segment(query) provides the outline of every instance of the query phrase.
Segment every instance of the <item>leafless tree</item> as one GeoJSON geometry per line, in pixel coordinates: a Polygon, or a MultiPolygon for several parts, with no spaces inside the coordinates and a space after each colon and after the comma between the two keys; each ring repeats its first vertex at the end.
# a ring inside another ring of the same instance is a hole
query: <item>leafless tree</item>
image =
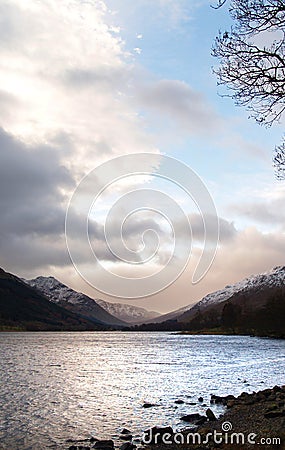
{"type": "MultiPolygon", "coordinates": [[[[236,105],[247,107],[251,116],[258,122],[266,126],[270,126],[281,118],[285,111],[285,0],[230,0],[229,5],[229,12],[233,20],[234,24],[230,30],[222,32],[216,37],[212,52],[213,56],[219,59],[220,65],[214,71],[218,79],[218,84],[226,87],[231,92],[223,94],[234,99],[236,105]]],[[[279,167],[285,179],[285,143],[277,147],[274,162],[277,172],[279,167]],[[281,166],[277,161],[283,161],[281,166]]],[[[219,2],[213,7],[219,10],[228,0],[216,0],[219,2]]],[[[280,171],[279,178],[283,176],[280,171]]]]}
{"type": "Polygon", "coordinates": [[[282,144],[276,147],[275,150],[273,158],[273,164],[275,171],[277,179],[284,180],[285,178],[285,140],[284,138],[282,144]]]}

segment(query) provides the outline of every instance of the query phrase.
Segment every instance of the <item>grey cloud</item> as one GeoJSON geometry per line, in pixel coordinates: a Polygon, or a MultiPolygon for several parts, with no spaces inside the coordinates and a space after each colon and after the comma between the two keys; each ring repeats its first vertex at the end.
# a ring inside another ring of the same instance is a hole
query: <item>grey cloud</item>
{"type": "MultiPolygon", "coordinates": [[[[193,240],[197,242],[204,242],[205,232],[203,218],[200,214],[196,213],[188,215],[189,222],[192,230],[193,240]]],[[[237,231],[235,227],[233,222],[230,222],[223,218],[219,218],[219,241],[223,243],[224,242],[233,240],[237,235],[237,231]]],[[[216,218],[212,217],[208,218],[208,223],[210,223],[210,227],[206,230],[208,238],[211,240],[216,240],[216,218]]],[[[180,237],[189,238],[188,233],[185,237],[185,230],[180,227],[177,223],[175,227],[180,233],[180,237]]]]}
{"type": "Polygon", "coordinates": [[[214,111],[202,94],[193,90],[184,82],[177,80],[162,80],[142,87],[138,96],[143,105],[152,109],[158,110],[163,114],[167,115],[170,119],[174,120],[189,132],[204,131],[207,126],[207,132],[215,130],[221,125],[221,120],[214,111]]]}
{"type": "Polygon", "coordinates": [[[37,237],[10,235],[8,238],[0,231],[0,267],[1,267],[14,273],[24,273],[28,274],[32,271],[38,270],[42,271],[52,267],[65,267],[70,265],[70,260],[64,239],[61,236],[57,239],[49,237],[37,237]]]}
{"type": "Polygon", "coordinates": [[[79,88],[89,88],[90,86],[99,85],[97,84],[118,88],[124,86],[128,78],[128,72],[127,67],[110,67],[99,67],[95,69],[88,69],[74,68],[66,71],[63,77],[64,83],[72,87],[79,88]]]}
{"type": "MultiPolygon", "coordinates": [[[[222,242],[234,239],[237,235],[237,231],[233,223],[226,220],[227,219],[219,218],[219,241],[222,242]]],[[[204,226],[202,216],[198,214],[190,214],[189,219],[192,229],[194,240],[200,241],[204,241],[204,226]]],[[[216,222],[214,216],[210,222],[210,228],[206,230],[210,237],[217,237],[214,231],[214,227],[216,222]]]]}
{"type": "Polygon", "coordinates": [[[60,156],[57,150],[48,146],[27,146],[0,129],[0,197],[1,263],[14,260],[17,264],[21,258],[28,264],[56,264],[66,260],[66,256],[60,257],[65,253],[64,232],[65,205],[66,199],[62,190],[69,190],[75,185],[71,175],[66,168],[61,165],[60,156]]]}
{"type": "MultiPolygon", "coordinates": [[[[108,261],[119,262],[119,261],[110,250],[108,246],[116,253],[118,249],[121,257],[128,259],[130,256],[129,249],[133,250],[132,260],[139,262],[143,256],[139,252],[144,241],[147,251],[151,254],[155,251],[158,241],[154,234],[149,232],[143,236],[144,232],[147,230],[152,230],[158,234],[162,241],[164,243],[168,241],[168,237],[163,231],[160,225],[155,219],[147,218],[140,220],[133,218],[126,221],[121,231],[121,227],[122,224],[115,220],[113,220],[109,229],[111,232],[105,237],[104,230],[104,226],[94,221],[90,222],[90,239],[98,257],[108,261]]],[[[163,259],[164,255],[160,255],[163,259]]]]}
{"type": "Polygon", "coordinates": [[[277,199],[271,199],[270,202],[266,201],[257,203],[237,204],[229,206],[229,210],[231,211],[259,223],[264,224],[272,224],[279,225],[284,227],[285,218],[284,205],[284,198],[279,198],[277,199]]]}

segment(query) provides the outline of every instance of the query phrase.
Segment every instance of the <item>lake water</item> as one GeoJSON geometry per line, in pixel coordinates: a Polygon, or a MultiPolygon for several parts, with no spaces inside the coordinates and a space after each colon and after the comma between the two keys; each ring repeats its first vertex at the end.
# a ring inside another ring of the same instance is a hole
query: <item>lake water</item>
{"type": "MultiPolygon", "coordinates": [[[[209,406],[211,393],[218,395],[239,394],[243,391],[251,392],[284,383],[285,351],[285,341],[238,336],[186,336],[163,333],[81,332],[39,333],[0,333],[0,400],[1,404],[0,419],[0,448],[10,450],[66,449],[70,444],[66,444],[67,439],[87,438],[92,435],[99,438],[117,438],[119,429],[124,426],[138,435],[149,426],[169,424],[178,429],[185,425],[179,420],[182,415],[193,412],[205,412],[206,407],[197,401],[199,396],[204,397],[204,404],[209,406]],[[142,407],[144,402],[156,402],[157,406],[147,409],[142,407]],[[182,398],[186,403],[178,406],[173,402],[182,398]]],[[[216,414],[222,413],[221,407],[212,407],[216,414]]]]}

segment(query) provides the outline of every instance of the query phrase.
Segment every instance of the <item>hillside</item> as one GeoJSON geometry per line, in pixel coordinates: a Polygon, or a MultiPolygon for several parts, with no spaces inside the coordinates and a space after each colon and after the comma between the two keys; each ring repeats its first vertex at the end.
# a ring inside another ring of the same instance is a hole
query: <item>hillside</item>
{"type": "Polygon", "coordinates": [[[98,304],[111,314],[124,321],[130,323],[141,323],[147,321],[154,321],[158,320],[161,314],[155,311],[149,311],[144,308],[136,306],[126,304],[122,303],[113,303],[105,301],[100,299],[96,299],[96,303],[98,304]]]}
{"type": "Polygon", "coordinates": [[[99,321],[109,325],[118,327],[126,325],[126,322],[116,317],[108,312],[93,299],[82,293],[76,291],[70,288],[51,276],[48,277],[41,276],[30,280],[23,280],[29,285],[35,288],[49,299],[53,303],[62,306],[68,310],[86,317],[86,318],[99,321]]]}
{"type": "Polygon", "coordinates": [[[178,311],[174,312],[172,318],[161,323],[144,324],[140,329],[151,330],[186,330],[190,332],[209,332],[237,334],[254,334],[262,336],[266,336],[285,337],[285,326],[284,322],[285,312],[285,267],[276,267],[270,271],[249,277],[235,284],[227,286],[223,289],[209,294],[196,304],[177,315],[178,311]]]}
{"type": "Polygon", "coordinates": [[[0,270],[0,329],[14,329],[35,331],[40,330],[101,330],[106,329],[106,325],[98,321],[91,321],[77,315],[65,309],[58,305],[51,303],[46,297],[36,290],[26,284],[19,278],[1,269],[0,270]]]}

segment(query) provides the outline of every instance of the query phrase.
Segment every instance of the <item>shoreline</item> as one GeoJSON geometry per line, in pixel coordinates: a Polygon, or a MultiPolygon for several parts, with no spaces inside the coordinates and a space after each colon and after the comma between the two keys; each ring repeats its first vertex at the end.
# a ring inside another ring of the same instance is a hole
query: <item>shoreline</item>
{"type": "Polygon", "coordinates": [[[265,450],[285,450],[285,445],[285,385],[266,389],[257,392],[249,393],[243,392],[238,396],[228,395],[224,397],[211,395],[211,404],[220,404],[225,406],[226,410],[218,419],[209,407],[205,416],[198,413],[186,416],[185,428],[179,432],[174,432],[170,426],[164,427],[156,426],[145,431],[143,436],[139,439],[132,436],[132,430],[122,429],[118,442],[109,439],[100,440],[93,437],[88,439],[75,441],[69,440],[69,446],[66,442],[66,450],[92,449],[103,450],[132,450],[136,449],[151,450],[256,450],[261,448],[265,450]]]}
{"type": "MultiPolygon", "coordinates": [[[[227,409],[218,419],[208,413],[207,421],[203,424],[183,431],[184,438],[184,444],[175,443],[174,434],[171,444],[164,444],[161,442],[155,445],[151,444],[143,447],[147,450],[185,449],[209,450],[220,449],[226,450],[259,449],[285,449],[285,386],[276,386],[271,389],[265,389],[257,392],[249,393],[244,392],[236,397],[231,395],[224,397],[217,396],[214,401],[225,405],[227,409]],[[196,442],[194,445],[192,436],[193,432],[198,433],[196,437],[196,442]],[[187,443],[187,434],[190,433],[190,440],[191,444],[187,443]],[[217,437],[218,443],[215,439],[215,433],[218,433],[217,437]],[[202,438],[198,444],[198,435],[202,438]]],[[[179,442],[183,441],[181,436],[179,442]]],[[[195,422],[193,419],[193,425],[195,426],[195,422]]]]}

